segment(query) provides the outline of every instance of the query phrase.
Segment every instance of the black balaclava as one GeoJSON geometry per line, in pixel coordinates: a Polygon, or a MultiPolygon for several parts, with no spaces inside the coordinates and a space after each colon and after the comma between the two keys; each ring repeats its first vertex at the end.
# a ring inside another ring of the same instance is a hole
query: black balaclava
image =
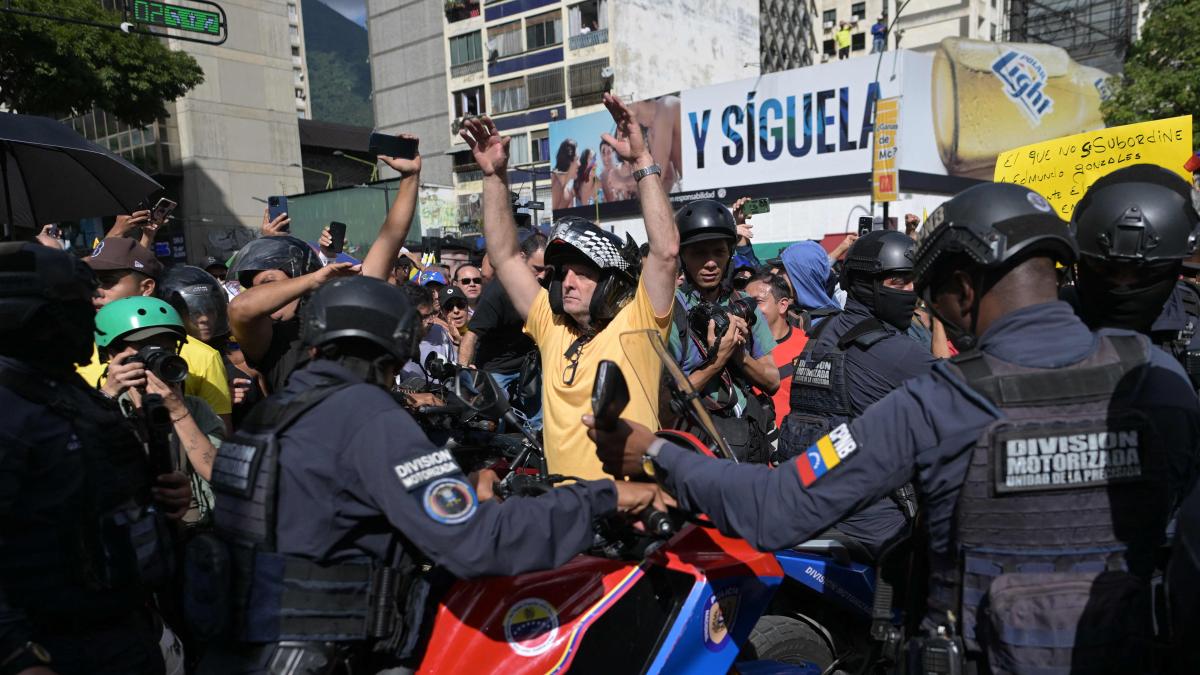
{"type": "Polygon", "coordinates": [[[1154,279],[1134,285],[1115,284],[1086,263],[1081,263],[1078,267],[1076,288],[1080,301],[1080,312],[1086,323],[1093,328],[1105,327],[1126,329],[1148,334],[1151,326],[1160,315],[1176,284],[1177,273],[1167,273],[1160,279],[1154,279]]]}

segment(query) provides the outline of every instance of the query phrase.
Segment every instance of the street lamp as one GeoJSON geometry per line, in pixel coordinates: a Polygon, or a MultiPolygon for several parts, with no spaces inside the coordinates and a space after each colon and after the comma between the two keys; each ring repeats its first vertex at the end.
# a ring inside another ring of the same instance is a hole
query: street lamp
{"type": "Polygon", "coordinates": [[[334,180],[334,175],[330,172],[323,171],[303,166],[296,163],[291,163],[288,167],[299,168],[303,171],[307,171],[324,175],[327,177],[327,182],[324,190],[328,190],[332,189],[334,180]]]}
{"type": "Polygon", "coordinates": [[[369,180],[372,182],[376,181],[378,177],[378,167],[376,163],[367,161],[348,154],[340,150],[335,150],[332,155],[337,156],[369,166],[373,169],[369,180]]]}

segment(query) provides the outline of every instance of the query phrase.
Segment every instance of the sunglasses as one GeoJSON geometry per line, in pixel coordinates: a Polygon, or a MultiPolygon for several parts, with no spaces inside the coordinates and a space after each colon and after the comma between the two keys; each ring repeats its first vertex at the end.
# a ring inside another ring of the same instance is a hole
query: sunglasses
{"type": "Polygon", "coordinates": [[[583,347],[593,338],[589,335],[576,338],[564,354],[568,362],[566,368],[564,369],[562,382],[565,386],[569,386],[573,383],[577,370],[583,347]]]}
{"type": "Polygon", "coordinates": [[[482,277],[463,277],[458,280],[459,285],[477,285],[482,284],[482,277]]]}

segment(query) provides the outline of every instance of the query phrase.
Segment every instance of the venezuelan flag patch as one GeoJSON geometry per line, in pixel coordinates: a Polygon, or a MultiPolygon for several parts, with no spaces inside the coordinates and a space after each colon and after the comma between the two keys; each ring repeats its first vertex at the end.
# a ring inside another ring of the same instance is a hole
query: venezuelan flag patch
{"type": "Polygon", "coordinates": [[[846,424],[841,424],[806,450],[797,460],[796,465],[799,476],[803,486],[808,487],[819,478],[840,464],[844,459],[857,450],[857,443],[853,438],[846,424]]]}

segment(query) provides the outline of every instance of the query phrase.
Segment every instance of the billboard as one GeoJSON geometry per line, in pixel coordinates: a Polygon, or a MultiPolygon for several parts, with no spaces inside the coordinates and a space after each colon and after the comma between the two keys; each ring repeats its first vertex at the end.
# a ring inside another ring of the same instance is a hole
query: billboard
{"type": "MultiPolygon", "coordinates": [[[[882,98],[900,99],[894,170],[921,178],[907,183],[917,190],[954,192],[972,179],[990,180],[998,154],[1014,147],[1104,127],[1099,108],[1108,74],[1073,62],[1064,50],[1050,45],[1003,43],[947,38],[931,54],[901,50],[884,53],[881,59],[861,57],[708,86],[636,104],[639,121],[652,139],[651,151],[671,180],[669,187],[675,201],[706,197],[725,198],[728,191],[767,197],[800,197],[809,194],[864,193],[870,190],[875,103],[882,98]]],[[[594,156],[574,167],[566,161],[553,167],[573,189],[563,191],[555,210],[597,203],[617,203],[637,195],[621,182],[622,168],[604,156],[597,134],[614,128],[606,110],[549,125],[551,148],[594,148],[594,156]],[[610,190],[592,186],[586,165],[594,160],[596,176],[611,173],[610,190]]]]}

